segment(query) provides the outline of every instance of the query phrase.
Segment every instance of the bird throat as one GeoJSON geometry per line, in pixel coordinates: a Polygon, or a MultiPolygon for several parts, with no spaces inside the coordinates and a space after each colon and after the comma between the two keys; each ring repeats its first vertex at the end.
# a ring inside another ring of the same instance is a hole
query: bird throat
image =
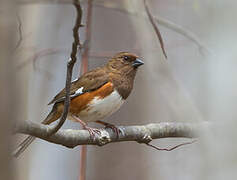
{"type": "Polygon", "coordinates": [[[134,69],[126,72],[114,73],[110,73],[110,77],[112,80],[113,85],[114,83],[114,87],[118,92],[123,99],[126,99],[130,94],[133,88],[133,85],[136,73],[136,69],[134,69]]]}

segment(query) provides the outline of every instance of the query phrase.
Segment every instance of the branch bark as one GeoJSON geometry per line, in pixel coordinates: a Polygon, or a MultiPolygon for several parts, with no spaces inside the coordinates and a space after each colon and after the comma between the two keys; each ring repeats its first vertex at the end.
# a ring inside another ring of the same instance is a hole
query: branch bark
{"type": "Polygon", "coordinates": [[[50,136],[55,133],[61,128],[65,121],[67,117],[69,111],[70,99],[70,95],[71,81],[73,68],[75,63],[77,59],[77,55],[78,47],[81,47],[79,36],[78,32],[80,27],[81,27],[82,11],[79,1],[75,0],[73,2],[74,7],[75,6],[77,13],[77,15],[73,31],[74,42],[72,44],[72,49],[71,53],[70,58],[67,64],[67,71],[66,82],[65,86],[66,92],[64,104],[64,110],[62,115],[60,119],[57,124],[47,131],[47,136],[50,136]]]}
{"type": "Polygon", "coordinates": [[[181,123],[167,122],[150,124],[146,125],[134,126],[121,126],[117,127],[122,131],[117,138],[117,134],[110,129],[101,129],[101,135],[96,135],[94,139],[91,139],[88,130],[74,130],[70,129],[62,130],[60,129],[58,132],[51,136],[47,136],[49,130],[50,130],[51,126],[40,124],[30,121],[23,121],[16,125],[14,133],[21,133],[31,135],[47,141],[52,143],[61,145],[65,146],[69,148],[73,148],[79,145],[95,145],[102,146],[109,143],[115,142],[130,141],[134,141],[147,144],[154,139],[167,138],[175,137],[178,138],[195,138],[199,137],[200,131],[204,129],[210,125],[207,123],[201,123],[197,124],[191,123],[181,123]]]}

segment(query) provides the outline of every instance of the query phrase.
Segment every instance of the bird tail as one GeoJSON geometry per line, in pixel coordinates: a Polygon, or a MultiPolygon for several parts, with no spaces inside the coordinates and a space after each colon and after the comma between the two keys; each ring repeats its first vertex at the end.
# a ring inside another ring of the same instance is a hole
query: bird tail
{"type": "MultiPolygon", "coordinates": [[[[26,139],[21,142],[13,152],[12,155],[17,158],[20,154],[24,152],[27,147],[37,138],[33,136],[28,136],[26,139]]],[[[58,113],[56,110],[56,106],[54,106],[50,113],[48,115],[41,123],[47,125],[57,120],[61,115],[61,113],[58,113]]]]}

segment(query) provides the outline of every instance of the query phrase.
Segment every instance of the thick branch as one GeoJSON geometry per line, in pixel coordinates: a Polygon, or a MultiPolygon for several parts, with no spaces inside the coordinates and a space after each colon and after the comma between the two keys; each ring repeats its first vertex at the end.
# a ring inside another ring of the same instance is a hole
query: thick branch
{"type": "Polygon", "coordinates": [[[131,141],[136,141],[140,143],[149,143],[151,140],[156,139],[173,137],[184,138],[194,138],[198,137],[199,132],[209,125],[206,123],[197,124],[191,123],[175,123],[171,122],[157,123],[139,126],[123,126],[117,127],[123,132],[119,134],[119,138],[117,138],[117,134],[110,129],[101,129],[101,135],[96,135],[94,139],[89,137],[91,136],[87,130],[71,130],[73,129],[60,130],[52,136],[48,137],[47,135],[49,130],[50,130],[50,126],[40,124],[30,121],[24,121],[17,125],[14,133],[19,133],[28,134],[53,143],[62,145],[71,148],[73,148],[79,145],[97,145],[101,146],[112,142],[131,141]]]}

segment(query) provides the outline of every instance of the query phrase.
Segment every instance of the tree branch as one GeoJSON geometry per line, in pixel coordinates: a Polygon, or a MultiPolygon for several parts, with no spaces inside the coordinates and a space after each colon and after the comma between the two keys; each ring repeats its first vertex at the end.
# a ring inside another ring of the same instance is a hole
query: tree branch
{"type": "Polygon", "coordinates": [[[158,27],[155,22],[153,17],[148,7],[147,1],[145,0],[143,0],[144,5],[145,9],[146,12],[150,22],[151,23],[153,28],[160,43],[162,51],[166,59],[167,59],[167,55],[164,47],[164,43],[160,32],[158,27]]]}
{"type": "Polygon", "coordinates": [[[72,49],[69,61],[67,64],[67,69],[66,84],[65,86],[66,92],[64,104],[64,110],[62,115],[60,119],[57,124],[47,131],[47,136],[50,136],[55,133],[61,128],[65,121],[67,117],[69,109],[70,101],[70,95],[71,81],[73,68],[75,63],[77,59],[77,54],[78,46],[81,47],[80,42],[78,31],[81,26],[82,12],[82,10],[80,4],[78,0],[74,0],[73,3],[77,11],[77,15],[75,25],[73,29],[73,33],[74,41],[72,44],[72,49]]]}
{"type": "MultiPolygon", "coordinates": [[[[155,16],[154,14],[153,18],[157,23],[165,27],[174,31],[179,34],[183,35],[183,36],[191,41],[197,45],[202,55],[210,54],[213,55],[212,51],[199,39],[197,35],[196,35],[191,31],[173,22],[161,17],[162,16],[155,16]]],[[[111,4],[101,3],[95,3],[94,5],[98,7],[101,7],[111,9],[122,13],[126,13],[135,17],[141,18],[142,17],[146,17],[146,14],[139,12],[130,11],[120,8],[114,5],[112,7],[111,4]]]]}
{"type": "Polygon", "coordinates": [[[89,132],[86,130],[74,130],[70,129],[62,130],[58,130],[58,132],[51,136],[47,136],[48,132],[51,128],[51,126],[40,124],[30,121],[23,121],[16,125],[14,133],[21,133],[31,135],[47,141],[55,144],[59,144],[65,146],[69,148],[73,148],[79,145],[96,145],[101,146],[110,143],[114,142],[131,141],[136,141],[140,143],[144,143],[147,144],[154,139],[167,138],[173,137],[180,138],[197,138],[202,130],[210,125],[207,123],[193,124],[195,123],[181,123],[167,122],[150,124],[146,125],[136,126],[121,126],[117,127],[122,131],[117,139],[117,134],[110,129],[101,129],[101,135],[96,135],[94,139],[91,139],[89,132]]]}
{"type": "MultiPolygon", "coordinates": [[[[165,27],[174,31],[179,34],[183,35],[183,36],[191,41],[197,45],[202,55],[204,55],[208,54],[213,55],[213,52],[206,46],[204,42],[202,42],[196,34],[182,26],[179,25],[171,21],[161,17],[161,16],[154,15],[153,17],[156,22],[157,20],[157,23],[165,27]]],[[[146,14],[139,12],[140,13],[137,12],[129,11],[116,6],[115,3],[111,5],[112,2],[108,3],[95,2],[94,5],[94,6],[106,8],[120,12],[129,14],[139,18],[142,17],[146,17],[146,14]]],[[[58,3],[65,4],[71,4],[72,2],[72,0],[62,0],[58,1],[46,0],[35,1],[29,0],[21,0],[17,2],[21,5],[39,3],[48,3],[52,4],[55,3],[60,4],[58,3]]]]}
{"type": "Polygon", "coordinates": [[[18,23],[18,28],[19,38],[16,45],[13,50],[14,53],[18,47],[19,49],[19,47],[21,44],[23,38],[22,37],[22,22],[19,14],[17,12],[16,15],[18,23]]]}

